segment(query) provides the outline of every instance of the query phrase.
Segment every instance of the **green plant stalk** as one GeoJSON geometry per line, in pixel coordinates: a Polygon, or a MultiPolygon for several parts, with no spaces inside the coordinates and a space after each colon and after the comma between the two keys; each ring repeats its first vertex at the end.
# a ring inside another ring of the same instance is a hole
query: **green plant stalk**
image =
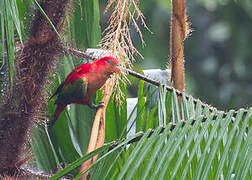
{"type": "Polygon", "coordinates": [[[48,22],[51,26],[59,38],[59,39],[63,40],[62,39],[60,35],[57,30],[53,24],[50,19],[44,11],[37,1],[38,0],[33,0],[33,1],[38,8],[39,10],[47,20],[48,22]]]}

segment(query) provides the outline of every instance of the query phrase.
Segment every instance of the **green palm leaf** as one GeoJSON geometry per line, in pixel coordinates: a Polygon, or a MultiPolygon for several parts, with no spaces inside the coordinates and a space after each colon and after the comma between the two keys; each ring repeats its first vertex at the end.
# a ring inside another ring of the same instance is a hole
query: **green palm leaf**
{"type": "MultiPolygon", "coordinates": [[[[106,158],[98,158],[99,163],[95,163],[91,175],[91,179],[95,179],[104,178],[104,172],[106,179],[166,179],[164,178],[175,179],[179,178],[186,179],[210,179],[223,177],[229,179],[231,175],[240,178],[251,177],[251,158],[244,158],[250,156],[251,141],[252,135],[251,126],[248,122],[252,119],[252,107],[248,111],[241,109],[236,113],[233,109],[226,114],[204,105],[198,100],[196,105],[192,97],[186,98],[185,94],[182,95],[182,112],[178,104],[178,95],[173,91],[173,105],[171,118],[178,123],[168,123],[166,128],[160,126],[153,130],[148,129],[145,133],[141,133],[129,141],[128,138],[116,146],[120,148],[112,153],[109,151],[103,153],[102,157],[106,156],[106,158]],[[130,142],[129,148],[124,146],[130,142]]],[[[155,118],[164,118],[157,115],[155,118]]],[[[165,96],[170,96],[170,91],[165,96]]],[[[162,111],[167,108],[161,107],[162,111]]],[[[147,121],[153,119],[145,119],[147,121]]],[[[138,94],[142,97],[141,93],[138,94]]]]}

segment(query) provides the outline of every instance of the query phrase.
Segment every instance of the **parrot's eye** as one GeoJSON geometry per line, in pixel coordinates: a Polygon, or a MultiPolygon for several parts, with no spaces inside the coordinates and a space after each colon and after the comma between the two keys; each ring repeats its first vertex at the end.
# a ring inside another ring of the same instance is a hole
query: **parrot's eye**
{"type": "Polygon", "coordinates": [[[110,60],[106,60],[107,63],[112,64],[114,63],[110,60]]]}

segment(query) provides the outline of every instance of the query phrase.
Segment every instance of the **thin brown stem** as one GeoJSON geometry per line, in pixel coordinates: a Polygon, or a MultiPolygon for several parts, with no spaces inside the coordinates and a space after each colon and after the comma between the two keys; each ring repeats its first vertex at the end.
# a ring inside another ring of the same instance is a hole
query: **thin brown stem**
{"type": "Polygon", "coordinates": [[[76,50],[76,49],[70,47],[66,47],[62,45],[60,48],[62,53],[65,55],[69,53],[71,55],[79,58],[83,58],[89,60],[95,60],[96,58],[80,50],[76,50]]]}

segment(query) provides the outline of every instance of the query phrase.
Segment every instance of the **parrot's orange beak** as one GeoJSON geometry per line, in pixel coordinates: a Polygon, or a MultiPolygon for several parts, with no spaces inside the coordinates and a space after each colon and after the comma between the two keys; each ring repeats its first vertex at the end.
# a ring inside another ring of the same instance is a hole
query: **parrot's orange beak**
{"type": "Polygon", "coordinates": [[[117,64],[115,68],[115,73],[119,73],[120,71],[119,67],[120,68],[119,64],[118,66],[117,64]]]}

